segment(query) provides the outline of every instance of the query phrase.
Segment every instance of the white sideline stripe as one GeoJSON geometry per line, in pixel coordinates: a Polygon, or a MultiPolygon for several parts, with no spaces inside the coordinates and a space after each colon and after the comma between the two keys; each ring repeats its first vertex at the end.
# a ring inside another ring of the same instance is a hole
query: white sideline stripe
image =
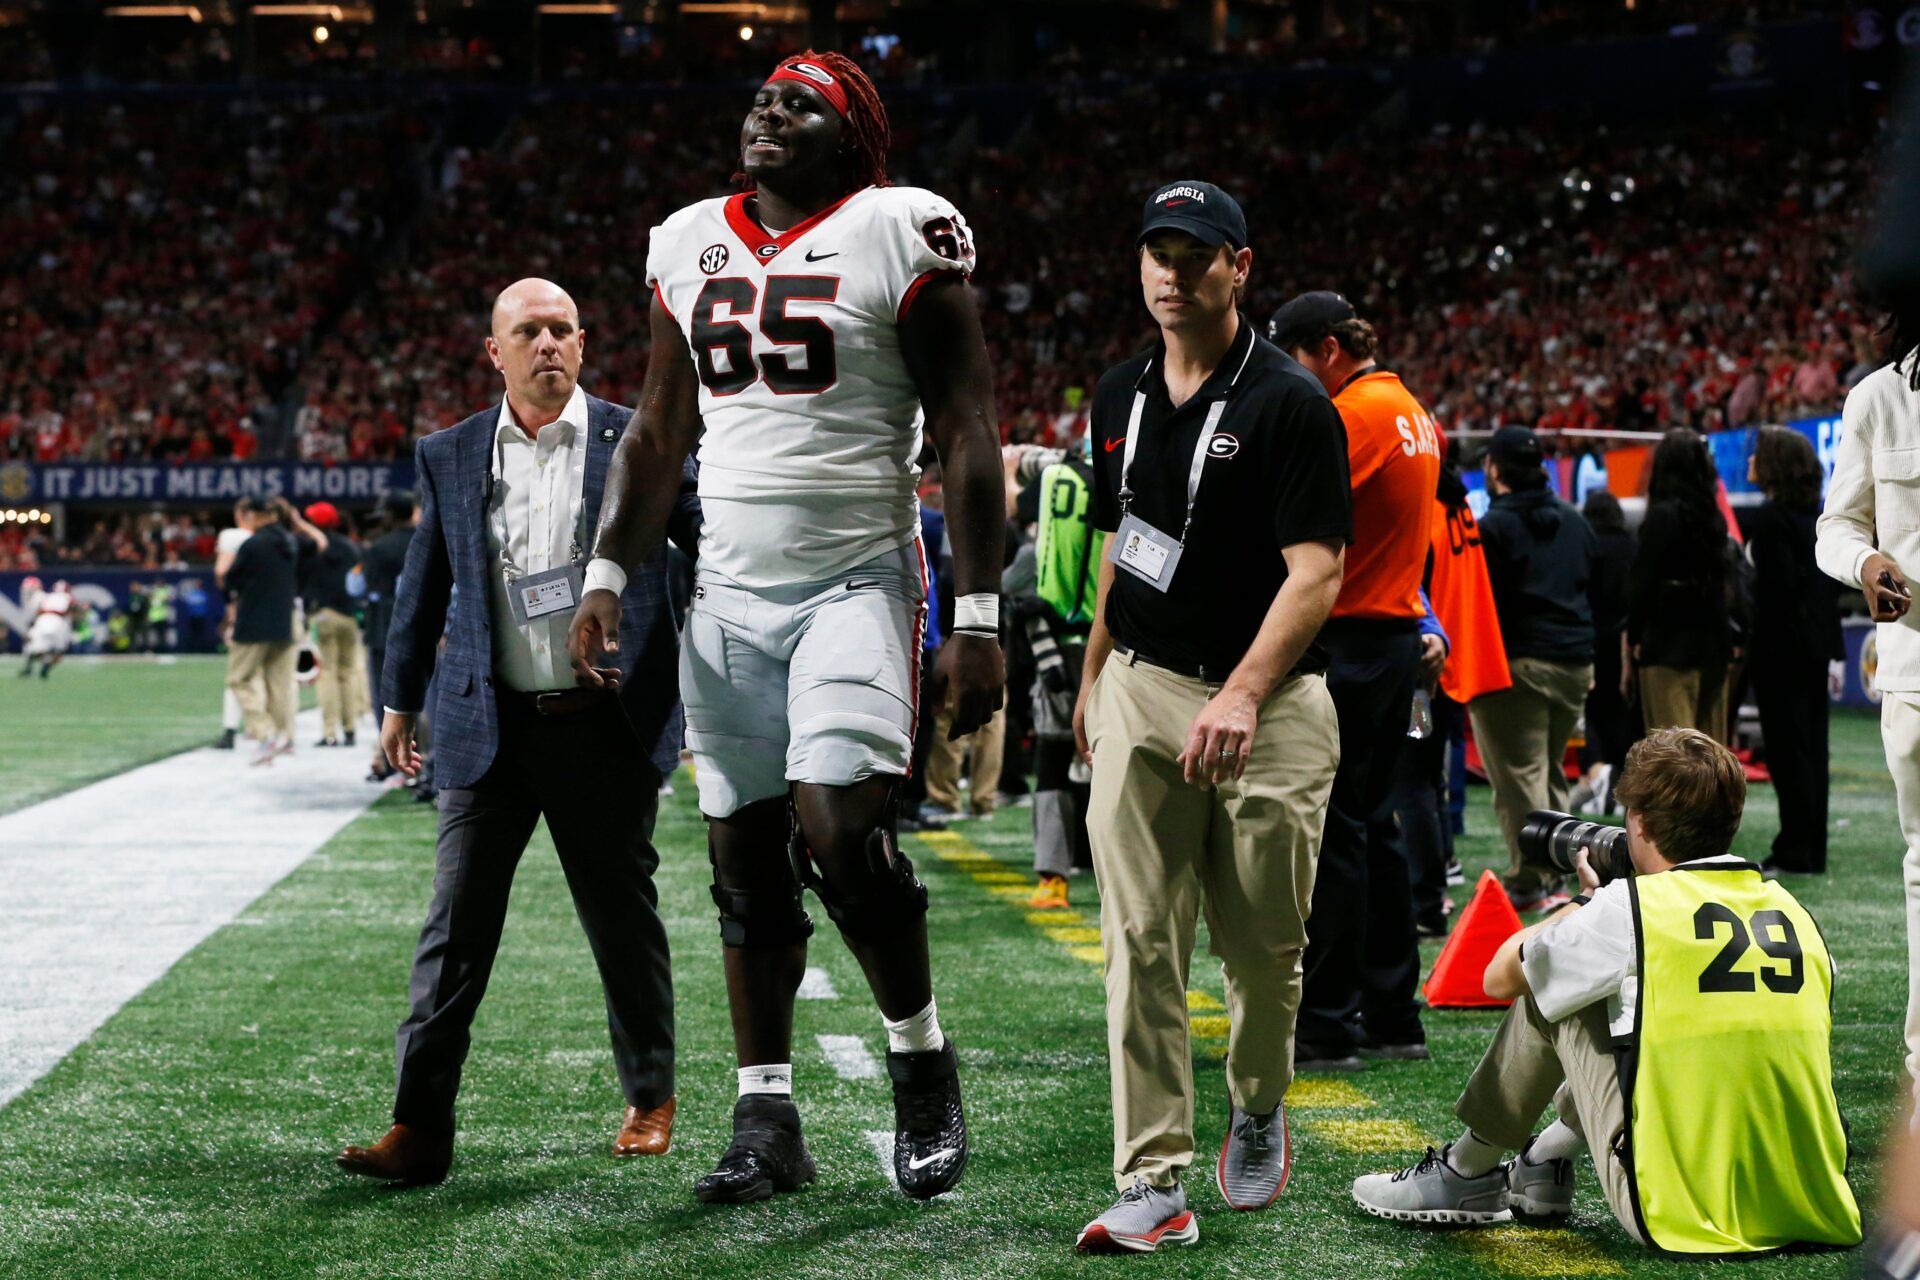
{"type": "Polygon", "coordinates": [[[890,1183],[895,1181],[894,1157],[895,1135],[891,1130],[867,1130],[865,1134],[866,1139],[877,1155],[885,1177],[890,1183]]]}
{"type": "Polygon", "coordinates": [[[381,789],[361,781],[368,762],[365,749],[315,749],[306,745],[319,737],[319,712],[298,716],[295,753],[256,769],[249,744],[232,751],[194,749],[0,817],[0,1107],[12,1100],[185,955],[299,865],[378,797],[381,789]]]}
{"type": "Polygon", "coordinates": [[[803,979],[798,991],[798,998],[812,1000],[833,1000],[838,998],[838,993],[829,974],[823,968],[809,967],[804,972],[803,979]]]}
{"type": "Polygon", "coordinates": [[[822,1034],[817,1036],[817,1041],[822,1052],[839,1077],[846,1080],[878,1079],[882,1074],[878,1063],[859,1036],[822,1034]]]}

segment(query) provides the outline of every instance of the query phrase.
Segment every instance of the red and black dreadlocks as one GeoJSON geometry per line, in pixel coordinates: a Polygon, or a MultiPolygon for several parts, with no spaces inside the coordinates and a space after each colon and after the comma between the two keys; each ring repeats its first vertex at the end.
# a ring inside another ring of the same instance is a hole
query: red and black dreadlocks
{"type": "MultiPolygon", "coordinates": [[[[783,60],[775,71],[799,63],[811,63],[833,76],[845,92],[843,171],[851,190],[892,184],[887,172],[887,157],[890,141],[890,124],[876,86],[856,61],[839,53],[808,50],[783,60]]],[[[734,179],[751,191],[754,182],[741,172],[734,179]]]]}

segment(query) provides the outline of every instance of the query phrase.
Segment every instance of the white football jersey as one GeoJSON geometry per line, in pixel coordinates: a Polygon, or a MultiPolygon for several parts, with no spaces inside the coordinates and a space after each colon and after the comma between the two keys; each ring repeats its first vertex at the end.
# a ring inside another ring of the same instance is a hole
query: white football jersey
{"type": "Polygon", "coordinates": [[[69,592],[53,590],[41,593],[36,600],[34,607],[37,615],[47,615],[63,618],[67,616],[73,607],[73,597],[69,592]]]}
{"type": "Polygon", "coordinates": [[[918,188],[867,187],[779,236],[771,236],[746,212],[746,194],[707,200],[676,212],[651,232],[646,278],[686,336],[700,381],[699,404],[703,422],[699,492],[705,512],[700,567],[745,586],[761,588],[821,580],[912,542],[919,532],[917,491],[924,411],[901,350],[898,325],[923,282],[942,271],[970,274],[976,260],[968,226],[951,203],[918,188]]]}

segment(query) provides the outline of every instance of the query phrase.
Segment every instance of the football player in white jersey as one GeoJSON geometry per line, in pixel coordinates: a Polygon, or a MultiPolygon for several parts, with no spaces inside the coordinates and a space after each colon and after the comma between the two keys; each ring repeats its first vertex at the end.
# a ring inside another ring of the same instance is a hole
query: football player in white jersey
{"type": "Polygon", "coordinates": [[[740,1078],[732,1145],[694,1191],[703,1202],[742,1202],[797,1188],[815,1176],[791,1096],[791,1020],[811,930],[801,886],[812,887],[863,968],[887,1029],[896,1110],[895,1179],[908,1196],[931,1197],[957,1184],[968,1157],[954,1051],[937,1024],[928,957],[925,891],[895,839],[900,786],[910,767],[927,591],[916,485],[924,430],[941,457],[955,568],[956,616],[934,671],[955,703],[954,736],[978,729],[1001,704],[1005,679],[996,618],[1006,505],[987,353],[968,277],[975,259],[966,221],[940,196],[887,182],[887,117],[870,80],[846,57],[809,52],[783,62],[757,93],[739,135],[745,192],[683,208],[652,231],[646,272],[653,287],[652,352],[640,401],[612,464],[595,552],[570,641],[579,678],[593,681],[600,650],[618,645],[618,592],[625,574],[660,543],[682,460],[699,443],[704,516],[697,584],[683,639],[681,688],[710,846],[740,1078]]]}
{"type": "Polygon", "coordinates": [[[35,615],[27,634],[24,647],[25,662],[18,676],[25,677],[32,675],[36,661],[40,664],[40,676],[44,680],[65,655],[72,643],[72,618],[76,604],[67,582],[60,579],[51,590],[38,592],[30,603],[35,615]]]}

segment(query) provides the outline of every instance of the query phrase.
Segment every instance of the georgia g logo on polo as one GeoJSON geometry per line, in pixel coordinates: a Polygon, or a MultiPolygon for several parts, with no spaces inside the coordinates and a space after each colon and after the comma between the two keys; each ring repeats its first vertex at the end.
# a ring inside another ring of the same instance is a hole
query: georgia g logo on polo
{"type": "Polygon", "coordinates": [[[729,252],[725,244],[715,243],[704,250],[698,260],[698,264],[705,275],[711,276],[724,269],[729,261],[729,252]]]}
{"type": "Polygon", "coordinates": [[[1230,434],[1218,433],[1209,439],[1206,450],[1207,454],[1212,457],[1226,459],[1235,456],[1240,448],[1240,443],[1236,437],[1230,434]]]}

